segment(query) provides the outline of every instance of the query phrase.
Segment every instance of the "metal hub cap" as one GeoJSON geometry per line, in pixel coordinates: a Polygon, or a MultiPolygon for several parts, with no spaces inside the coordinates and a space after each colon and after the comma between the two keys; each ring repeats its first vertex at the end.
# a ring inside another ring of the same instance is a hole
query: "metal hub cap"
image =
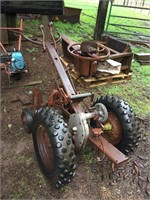
{"type": "Polygon", "coordinates": [[[111,144],[116,145],[120,142],[122,135],[122,129],[120,121],[116,114],[112,112],[109,112],[108,115],[108,121],[112,126],[112,130],[110,131],[106,131],[103,135],[111,144]]]}

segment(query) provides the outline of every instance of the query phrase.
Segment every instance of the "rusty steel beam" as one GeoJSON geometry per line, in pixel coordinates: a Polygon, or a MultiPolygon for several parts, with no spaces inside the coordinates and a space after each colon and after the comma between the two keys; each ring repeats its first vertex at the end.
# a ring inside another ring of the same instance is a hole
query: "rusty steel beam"
{"type": "Polygon", "coordinates": [[[97,138],[98,137],[89,137],[90,142],[92,143],[108,156],[115,164],[119,164],[123,162],[128,160],[128,157],[127,157],[115,147],[103,137],[101,135],[97,138]]]}
{"type": "Polygon", "coordinates": [[[62,64],[58,55],[54,47],[48,42],[44,43],[46,44],[46,47],[49,54],[53,62],[58,73],[62,83],[68,96],[71,97],[71,96],[76,94],[75,90],[73,88],[67,75],[62,64]]]}
{"type": "MultiPolygon", "coordinates": [[[[129,52],[123,52],[121,53],[115,54],[111,54],[109,57],[109,59],[122,58],[129,56],[131,56],[133,54],[129,52]]],[[[108,48],[109,50],[109,47],[108,48]]]]}

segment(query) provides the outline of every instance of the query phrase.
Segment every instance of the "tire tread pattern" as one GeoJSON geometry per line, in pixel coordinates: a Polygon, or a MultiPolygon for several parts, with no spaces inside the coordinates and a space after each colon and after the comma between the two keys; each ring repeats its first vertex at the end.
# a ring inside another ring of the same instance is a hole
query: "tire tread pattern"
{"type": "Polygon", "coordinates": [[[45,108],[41,108],[35,112],[34,118],[33,129],[33,138],[35,150],[40,167],[42,171],[47,178],[52,180],[53,184],[58,188],[70,182],[72,178],[75,174],[76,164],[76,157],[74,151],[74,146],[72,140],[72,136],[68,131],[68,126],[65,122],[62,115],[60,115],[58,111],[56,109],[47,107],[45,108]],[[36,132],[37,128],[41,123],[44,127],[49,137],[52,146],[55,165],[55,167],[54,172],[49,171],[44,165],[44,163],[39,153],[36,136],[36,132]]]}
{"type": "MultiPolygon", "coordinates": [[[[120,142],[117,146],[119,150],[120,150],[127,155],[131,152],[134,151],[137,146],[138,146],[140,139],[139,123],[133,110],[126,101],[114,95],[107,95],[101,97],[94,102],[94,106],[97,103],[101,103],[105,105],[107,109],[114,112],[118,117],[121,123],[123,132],[122,133],[122,137],[120,142]]],[[[91,127],[93,123],[91,123],[91,127]]]]}

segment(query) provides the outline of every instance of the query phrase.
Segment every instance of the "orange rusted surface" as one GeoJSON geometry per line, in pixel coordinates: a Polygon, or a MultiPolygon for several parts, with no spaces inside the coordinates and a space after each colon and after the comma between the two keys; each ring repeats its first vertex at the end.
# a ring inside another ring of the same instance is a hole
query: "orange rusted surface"
{"type": "Polygon", "coordinates": [[[43,102],[43,98],[42,93],[39,89],[34,89],[33,91],[32,100],[32,104],[34,109],[38,109],[42,106],[43,102]]]}
{"type": "Polygon", "coordinates": [[[129,159],[127,158],[129,157],[127,157],[120,151],[114,146],[103,137],[101,136],[97,137],[89,137],[89,140],[97,147],[107,155],[115,164],[119,164],[129,159]]]}

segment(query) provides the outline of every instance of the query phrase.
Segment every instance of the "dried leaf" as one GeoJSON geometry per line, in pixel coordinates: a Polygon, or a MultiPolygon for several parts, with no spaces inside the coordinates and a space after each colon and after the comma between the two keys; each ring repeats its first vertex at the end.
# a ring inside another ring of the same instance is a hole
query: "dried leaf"
{"type": "Polygon", "coordinates": [[[136,174],[140,173],[139,172],[139,170],[138,166],[135,165],[133,166],[136,174]]]}
{"type": "Polygon", "coordinates": [[[139,176],[139,179],[145,182],[145,179],[141,176],[139,176]]]}
{"type": "Polygon", "coordinates": [[[115,169],[115,164],[116,163],[112,162],[112,171],[116,170],[115,169]]]}
{"type": "Polygon", "coordinates": [[[139,156],[136,156],[142,160],[149,160],[149,158],[137,155],[139,156]]]}
{"type": "Polygon", "coordinates": [[[150,196],[150,192],[146,187],[145,191],[148,196],[150,196]]]}
{"type": "Polygon", "coordinates": [[[144,165],[145,169],[150,163],[150,161],[149,161],[145,163],[144,165]]]}
{"type": "Polygon", "coordinates": [[[130,175],[128,174],[126,174],[122,177],[125,179],[130,175]]]}
{"type": "Polygon", "coordinates": [[[12,124],[8,124],[8,128],[12,128],[12,124]]]}
{"type": "Polygon", "coordinates": [[[141,170],[139,168],[138,172],[138,175],[141,176],[141,170]]]}
{"type": "Polygon", "coordinates": [[[150,177],[148,175],[147,178],[147,182],[150,183],[150,177]]]}
{"type": "Polygon", "coordinates": [[[109,185],[114,186],[118,184],[115,182],[110,182],[109,185]]]}

